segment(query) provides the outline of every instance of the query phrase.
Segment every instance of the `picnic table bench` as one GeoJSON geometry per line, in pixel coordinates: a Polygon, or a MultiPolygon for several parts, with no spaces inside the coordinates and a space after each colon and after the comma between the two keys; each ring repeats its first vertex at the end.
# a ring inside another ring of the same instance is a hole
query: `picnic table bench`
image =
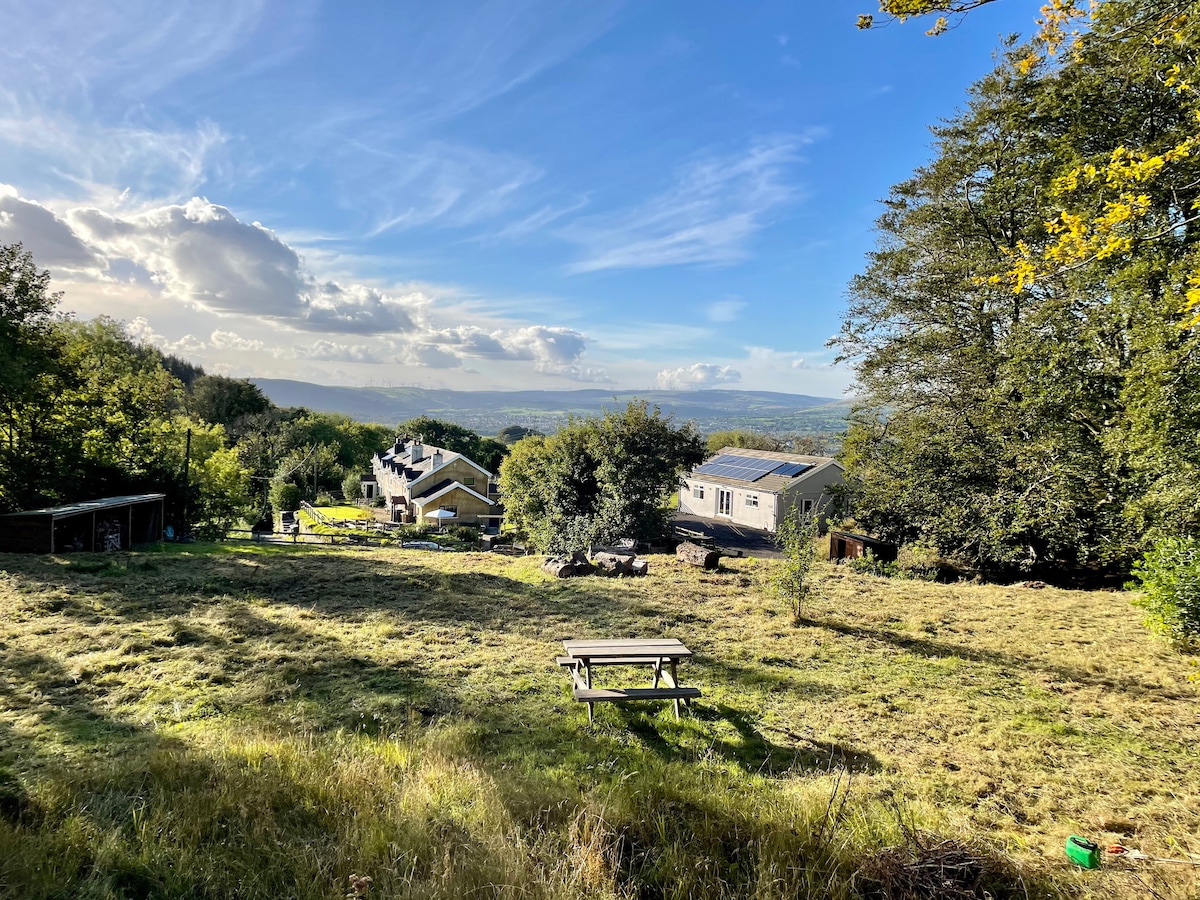
{"type": "Polygon", "coordinates": [[[681,702],[690,705],[691,700],[702,696],[698,688],[680,686],[677,676],[677,662],[691,657],[692,652],[677,639],[618,639],[614,640],[565,640],[563,644],[566,655],[555,658],[556,662],[570,671],[574,684],[574,700],[587,703],[589,723],[593,719],[595,702],[673,699],[675,715],[679,719],[681,702]],[[649,665],[654,673],[651,687],[599,688],[593,686],[592,669],[602,666],[626,666],[649,665]]]}

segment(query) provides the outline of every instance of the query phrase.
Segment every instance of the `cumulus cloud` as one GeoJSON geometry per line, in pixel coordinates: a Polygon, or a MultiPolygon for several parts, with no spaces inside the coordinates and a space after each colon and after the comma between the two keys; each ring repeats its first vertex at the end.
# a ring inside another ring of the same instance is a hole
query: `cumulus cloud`
{"type": "Polygon", "coordinates": [[[454,353],[432,344],[424,343],[415,343],[403,348],[402,352],[396,356],[396,361],[405,365],[439,369],[458,368],[462,366],[462,359],[454,353]]]}
{"type": "Polygon", "coordinates": [[[0,183],[0,244],[22,243],[25,249],[33,254],[36,263],[40,266],[53,266],[59,269],[77,270],[98,269],[104,266],[99,256],[78,237],[67,224],[49,209],[35,202],[20,198],[15,188],[0,183]]]}
{"type": "Polygon", "coordinates": [[[392,333],[409,331],[415,327],[402,301],[369,287],[316,281],[305,269],[297,252],[260,223],[243,223],[227,209],[198,197],[184,204],[164,206],[124,218],[96,209],[78,209],[68,213],[68,221],[106,256],[126,259],[141,267],[172,296],[219,314],[240,314],[267,317],[299,329],[337,333],[392,333]]]}
{"type": "Polygon", "coordinates": [[[512,329],[487,331],[475,326],[460,326],[431,333],[428,338],[445,350],[462,357],[504,360],[532,360],[537,371],[584,381],[608,380],[603,370],[581,366],[578,361],[586,349],[587,339],[583,333],[570,328],[535,325],[512,329]]]}
{"type": "Polygon", "coordinates": [[[326,340],[318,340],[308,347],[298,346],[294,347],[294,353],[297,358],[313,360],[364,363],[378,363],[382,362],[375,349],[365,345],[356,344],[348,345],[326,340]]]}
{"type": "Polygon", "coordinates": [[[666,390],[683,390],[708,388],[720,384],[728,384],[740,382],[742,376],[740,372],[728,366],[696,363],[689,367],[682,367],[671,370],[662,370],[657,377],[657,387],[666,390]]]}

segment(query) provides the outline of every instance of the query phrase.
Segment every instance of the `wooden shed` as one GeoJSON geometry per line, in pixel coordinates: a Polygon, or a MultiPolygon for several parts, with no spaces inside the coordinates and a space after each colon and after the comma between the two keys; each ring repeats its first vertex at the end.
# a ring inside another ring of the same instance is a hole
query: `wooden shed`
{"type": "Polygon", "coordinates": [[[26,511],[0,516],[0,552],[62,553],[67,552],[110,552],[130,549],[135,544],[158,542],[162,539],[165,493],[152,493],[86,501],[55,507],[26,511]]]}
{"type": "Polygon", "coordinates": [[[861,558],[869,548],[875,558],[884,561],[894,561],[897,557],[897,548],[893,545],[867,536],[843,532],[831,531],[829,559],[833,561],[840,561],[861,558]]]}

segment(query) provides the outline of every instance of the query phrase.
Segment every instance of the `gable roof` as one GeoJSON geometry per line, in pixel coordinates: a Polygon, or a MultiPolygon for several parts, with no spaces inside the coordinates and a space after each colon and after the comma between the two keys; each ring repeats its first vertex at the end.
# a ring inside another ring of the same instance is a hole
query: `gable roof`
{"type": "Polygon", "coordinates": [[[434,486],[429,493],[410,498],[412,503],[423,508],[428,503],[439,498],[456,489],[464,491],[484,501],[494,507],[495,502],[459,482],[448,479],[434,486]]]}

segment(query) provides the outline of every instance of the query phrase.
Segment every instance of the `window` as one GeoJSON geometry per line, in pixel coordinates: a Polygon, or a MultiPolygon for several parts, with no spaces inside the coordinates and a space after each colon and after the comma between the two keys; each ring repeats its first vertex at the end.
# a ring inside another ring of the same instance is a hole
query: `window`
{"type": "Polygon", "coordinates": [[[457,517],[457,505],[443,505],[438,508],[440,509],[452,513],[453,517],[457,517]]]}
{"type": "Polygon", "coordinates": [[[694,485],[692,492],[695,499],[703,500],[705,497],[705,490],[703,485],[694,485]]]}
{"type": "Polygon", "coordinates": [[[805,499],[802,503],[802,512],[806,514],[811,513],[813,509],[813,501],[810,499],[805,499]]]}
{"type": "Polygon", "coordinates": [[[757,508],[759,505],[759,496],[756,494],[746,494],[745,499],[745,505],[748,507],[757,508]]]}
{"type": "Polygon", "coordinates": [[[468,487],[473,487],[475,484],[475,476],[468,476],[463,478],[463,484],[468,487]]]}

